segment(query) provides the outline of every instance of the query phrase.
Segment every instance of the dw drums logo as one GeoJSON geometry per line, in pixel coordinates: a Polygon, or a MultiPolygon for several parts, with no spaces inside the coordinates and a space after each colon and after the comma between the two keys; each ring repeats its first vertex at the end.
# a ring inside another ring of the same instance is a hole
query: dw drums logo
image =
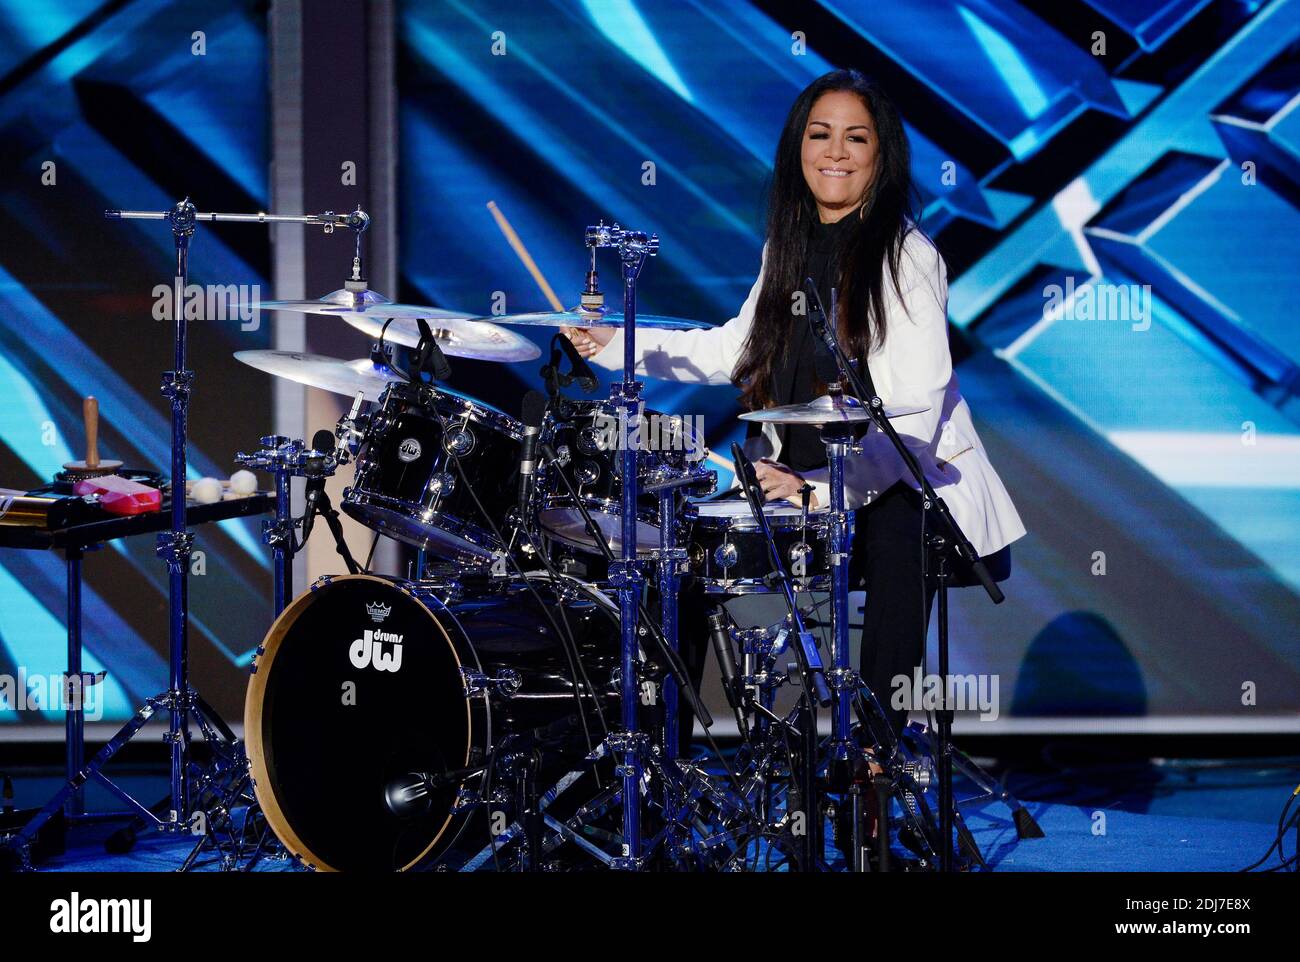
{"type": "Polygon", "coordinates": [[[422,447],[419,441],[415,438],[407,438],[401,441],[398,450],[398,456],[401,461],[409,463],[419,458],[422,452],[422,447]]]}
{"type": "MultiPolygon", "coordinates": [[[[363,629],[363,637],[353,641],[349,650],[350,662],[360,670],[372,665],[378,671],[396,672],[401,668],[403,634],[377,629],[363,629]],[[385,651],[385,645],[391,646],[391,651],[385,651]]],[[[379,603],[367,603],[366,613],[375,624],[381,623],[391,614],[392,606],[379,603]]]]}

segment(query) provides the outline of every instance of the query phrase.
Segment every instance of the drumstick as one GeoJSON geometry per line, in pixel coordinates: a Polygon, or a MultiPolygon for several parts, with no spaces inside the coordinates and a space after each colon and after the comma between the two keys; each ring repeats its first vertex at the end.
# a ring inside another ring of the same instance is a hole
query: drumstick
{"type": "Polygon", "coordinates": [[[720,467],[724,468],[733,475],[737,474],[735,467],[732,462],[710,450],[705,453],[706,460],[720,467]]]}
{"type": "MultiPolygon", "coordinates": [[[[564,307],[530,255],[518,235],[494,201],[489,201],[487,205],[507,241],[530,273],[555,311],[562,312],[564,307]]],[[[706,451],[706,460],[735,474],[735,467],[730,461],[711,451],[706,451]]]]}
{"type": "Polygon", "coordinates": [[[99,407],[97,399],[91,395],[83,398],[83,420],[86,439],[86,455],[84,460],[68,462],[64,464],[64,474],[67,480],[78,480],[82,478],[119,473],[122,467],[121,461],[100,458],[98,445],[99,423],[99,407]]]}
{"type": "Polygon", "coordinates": [[[88,396],[83,399],[83,416],[86,438],[86,467],[91,470],[97,470],[100,466],[100,461],[98,449],[98,403],[96,397],[88,396]]]}
{"type": "Polygon", "coordinates": [[[487,205],[507,241],[533,277],[554,311],[563,312],[565,308],[543,275],[521,240],[494,201],[489,201],[487,205]]]}

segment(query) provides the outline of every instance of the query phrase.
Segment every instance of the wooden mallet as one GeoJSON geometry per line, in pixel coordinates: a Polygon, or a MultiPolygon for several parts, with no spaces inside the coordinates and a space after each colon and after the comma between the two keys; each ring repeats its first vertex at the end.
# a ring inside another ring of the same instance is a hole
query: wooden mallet
{"type": "Polygon", "coordinates": [[[86,456],[84,460],[65,463],[61,479],[74,482],[86,478],[117,474],[123,466],[122,462],[117,460],[100,460],[98,448],[99,409],[96,397],[89,396],[83,399],[83,415],[86,438],[86,456]]]}

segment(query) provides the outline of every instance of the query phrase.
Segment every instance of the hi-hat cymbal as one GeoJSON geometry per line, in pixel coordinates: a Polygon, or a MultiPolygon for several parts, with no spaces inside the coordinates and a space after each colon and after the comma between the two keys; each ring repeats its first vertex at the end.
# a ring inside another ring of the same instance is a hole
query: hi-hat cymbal
{"type": "MultiPolygon", "coordinates": [[[[624,327],[624,314],[604,311],[592,312],[573,310],[560,312],[542,312],[475,318],[476,321],[496,324],[553,327],[624,327]]],[[[708,328],[710,324],[681,318],[646,314],[636,314],[636,326],[653,329],[676,330],[687,330],[708,328]]]]}
{"type": "MultiPolygon", "coordinates": [[[[739,419],[764,423],[817,426],[832,423],[863,423],[871,421],[871,414],[857,398],[844,395],[835,396],[823,395],[810,402],[773,407],[741,414],[739,419]]],[[[893,418],[926,412],[930,407],[923,405],[888,405],[884,406],[886,417],[893,418]]]]}
{"type": "Polygon", "coordinates": [[[235,351],[234,357],[243,363],[262,371],[316,388],[351,397],[362,391],[366,401],[377,401],[389,383],[406,380],[392,368],[378,366],[369,358],[345,360],[319,355],[286,351],[264,350],[235,351]]]}
{"type": "Polygon", "coordinates": [[[369,290],[357,291],[341,289],[318,299],[265,301],[259,304],[261,309],[340,317],[350,325],[377,339],[386,321],[391,321],[384,335],[386,340],[410,347],[417,347],[420,335],[417,322],[421,319],[428,321],[443,352],[451,356],[508,363],[532,360],[540,356],[541,349],[522,336],[483,320],[471,320],[469,314],[422,305],[394,303],[384,296],[369,290]]]}
{"type": "MultiPolygon", "coordinates": [[[[531,341],[516,333],[492,323],[469,318],[465,315],[449,311],[438,311],[438,316],[421,315],[428,323],[442,352],[450,356],[507,363],[530,361],[540,356],[542,350],[531,341]]],[[[396,317],[390,322],[380,307],[364,314],[344,313],[339,315],[346,323],[378,341],[382,330],[385,341],[413,348],[417,347],[420,337],[417,319],[410,317],[396,317]]]]}

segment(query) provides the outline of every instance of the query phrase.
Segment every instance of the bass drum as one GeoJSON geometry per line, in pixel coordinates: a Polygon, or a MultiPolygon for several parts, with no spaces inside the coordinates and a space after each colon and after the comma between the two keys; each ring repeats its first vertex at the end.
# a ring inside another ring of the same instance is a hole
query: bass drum
{"type": "Polygon", "coordinates": [[[246,699],[245,736],[255,793],[273,832],[302,863],[316,870],[378,872],[460,866],[492,841],[481,806],[456,804],[506,787],[488,763],[500,748],[538,753],[540,785],[582,766],[589,747],[602,739],[601,718],[616,726],[619,701],[613,674],[619,663],[618,611],[605,596],[580,582],[529,578],[543,605],[518,582],[475,590],[366,575],[323,577],[281,613],[258,650],[246,699]],[[579,713],[570,663],[552,620],[572,633],[596,698],[586,693],[579,713]]]}

